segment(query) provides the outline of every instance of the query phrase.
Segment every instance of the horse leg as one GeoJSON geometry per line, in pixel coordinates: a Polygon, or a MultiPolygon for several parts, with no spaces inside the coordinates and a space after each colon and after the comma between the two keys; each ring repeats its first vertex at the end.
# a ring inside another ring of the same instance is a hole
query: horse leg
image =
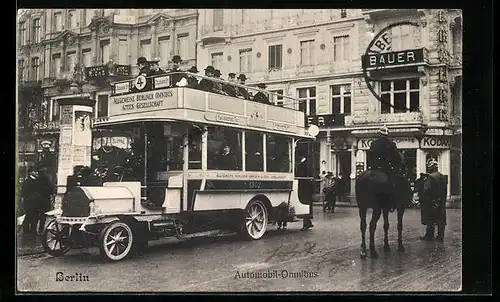
{"type": "Polygon", "coordinates": [[[378,253],[376,252],[374,240],[376,228],[379,219],[381,215],[381,208],[379,207],[373,209],[372,217],[370,223],[370,257],[373,258],[378,258],[378,253]]]}
{"type": "Polygon", "coordinates": [[[388,240],[389,220],[389,210],[388,208],[384,208],[383,210],[383,214],[384,226],[383,224],[384,232],[384,250],[385,252],[389,252],[390,250],[390,248],[388,240]]]}
{"type": "Polygon", "coordinates": [[[367,209],[363,207],[359,206],[358,206],[360,221],[361,239],[361,244],[360,257],[362,258],[366,258],[367,256],[366,248],[365,235],[367,226],[366,219],[367,213],[367,209]]]}
{"type": "Polygon", "coordinates": [[[397,209],[397,220],[398,240],[398,251],[404,252],[405,249],[403,245],[402,238],[403,221],[403,217],[405,209],[404,206],[399,206],[397,209]]]}

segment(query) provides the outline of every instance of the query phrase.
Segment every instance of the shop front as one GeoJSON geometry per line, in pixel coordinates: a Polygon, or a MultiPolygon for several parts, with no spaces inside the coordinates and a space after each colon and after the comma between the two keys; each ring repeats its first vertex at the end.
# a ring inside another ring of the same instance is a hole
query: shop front
{"type": "MultiPolygon", "coordinates": [[[[452,175],[460,172],[460,164],[458,164],[458,169],[455,167],[452,174],[452,166],[451,141],[451,136],[424,136],[421,141],[420,146],[422,150],[422,159],[425,163],[432,158],[438,161],[438,168],[440,172],[448,177],[448,184],[447,193],[449,197],[452,193],[451,188],[451,182],[456,181],[457,175],[452,175]]],[[[422,172],[426,172],[426,168],[420,171],[422,172]]]]}

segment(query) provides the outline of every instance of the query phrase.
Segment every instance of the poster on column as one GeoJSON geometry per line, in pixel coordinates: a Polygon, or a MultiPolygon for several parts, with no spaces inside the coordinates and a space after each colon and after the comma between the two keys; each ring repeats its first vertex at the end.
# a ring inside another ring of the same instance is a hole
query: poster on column
{"type": "Polygon", "coordinates": [[[61,126],[67,125],[71,125],[73,120],[73,111],[72,106],[68,105],[64,105],[62,106],[61,107],[61,120],[60,122],[61,126]]]}
{"type": "Polygon", "coordinates": [[[90,118],[91,120],[91,113],[87,111],[74,111],[74,119],[73,132],[74,136],[73,138],[73,142],[75,146],[90,146],[91,144],[92,136],[90,118]]]}
{"type": "Polygon", "coordinates": [[[65,143],[60,145],[59,152],[59,159],[58,164],[59,162],[58,177],[58,184],[61,185],[65,185],[67,176],[71,175],[73,171],[73,166],[72,145],[67,143],[65,143]]]}

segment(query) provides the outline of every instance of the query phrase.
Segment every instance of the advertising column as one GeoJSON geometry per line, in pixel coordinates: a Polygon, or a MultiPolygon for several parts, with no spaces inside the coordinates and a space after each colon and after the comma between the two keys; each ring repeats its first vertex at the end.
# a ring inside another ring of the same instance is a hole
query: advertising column
{"type": "Polygon", "coordinates": [[[57,193],[55,201],[55,208],[58,209],[63,195],[66,190],[66,185],[67,177],[73,173],[73,168],[78,165],[90,166],[92,137],[91,139],[91,122],[90,122],[92,111],[95,101],[87,98],[82,98],[77,97],[73,98],[58,99],[61,108],[60,132],[59,141],[59,150],[57,174],[57,193]]]}

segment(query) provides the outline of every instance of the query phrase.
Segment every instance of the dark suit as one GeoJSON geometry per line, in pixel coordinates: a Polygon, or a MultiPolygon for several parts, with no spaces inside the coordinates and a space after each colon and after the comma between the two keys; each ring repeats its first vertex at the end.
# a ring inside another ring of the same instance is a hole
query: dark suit
{"type": "Polygon", "coordinates": [[[379,168],[387,174],[391,174],[392,172],[390,167],[399,167],[400,163],[400,157],[395,143],[388,138],[383,136],[372,142],[370,149],[372,156],[372,160],[371,167],[375,168],[379,168]]]}
{"type": "Polygon", "coordinates": [[[230,96],[235,97],[237,96],[237,92],[236,91],[235,86],[234,86],[230,84],[224,84],[223,87],[223,91],[230,96]]]}
{"type": "Polygon", "coordinates": [[[207,79],[202,79],[199,84],[200,89],[201,89],[208,92],[214,92],[214,85],[213,81],[211,81],[207,79]]]}
{"type": "Polygon", "coordinates": [[[253,98],[253,101],[266,104],[269,104],[269,100],[268,96],[264,93],[260,91],[256,93],[253,98]]]}
{"type": "Polygon", "coordinates": [[[229,152],[229,153],[225,155],[221,154],[220,155],[217,162],[217,169],[222,170],[239,170],[237,158],[235,154],[231,152],[229,152]]]}
{"type": "Polygon", "coordinates": [[[186,75],[187,84],[188,82],[188,87],[198,89],[199,87],[198,79],[196,77],[188,75],[187,77],[186,75]]]}
{"type": "Polygon", "coordinates": [[[237,87],[236,86],[236,90],[237,96],[243,96],[245,99],[250,100],[250,96],[246,89],[245,88],[237,87]]]}
{"type": "MultiPolygon", "coordinates": [[[[177,87],[177,83],[181,80],[184,75],[179,73],[177,74],[171,74],[171,82],[173,87],[177,87]]],[[[181,72],[181,70],[177,68],[174,68],[169,71],[171,72],[181,72]]]]}

